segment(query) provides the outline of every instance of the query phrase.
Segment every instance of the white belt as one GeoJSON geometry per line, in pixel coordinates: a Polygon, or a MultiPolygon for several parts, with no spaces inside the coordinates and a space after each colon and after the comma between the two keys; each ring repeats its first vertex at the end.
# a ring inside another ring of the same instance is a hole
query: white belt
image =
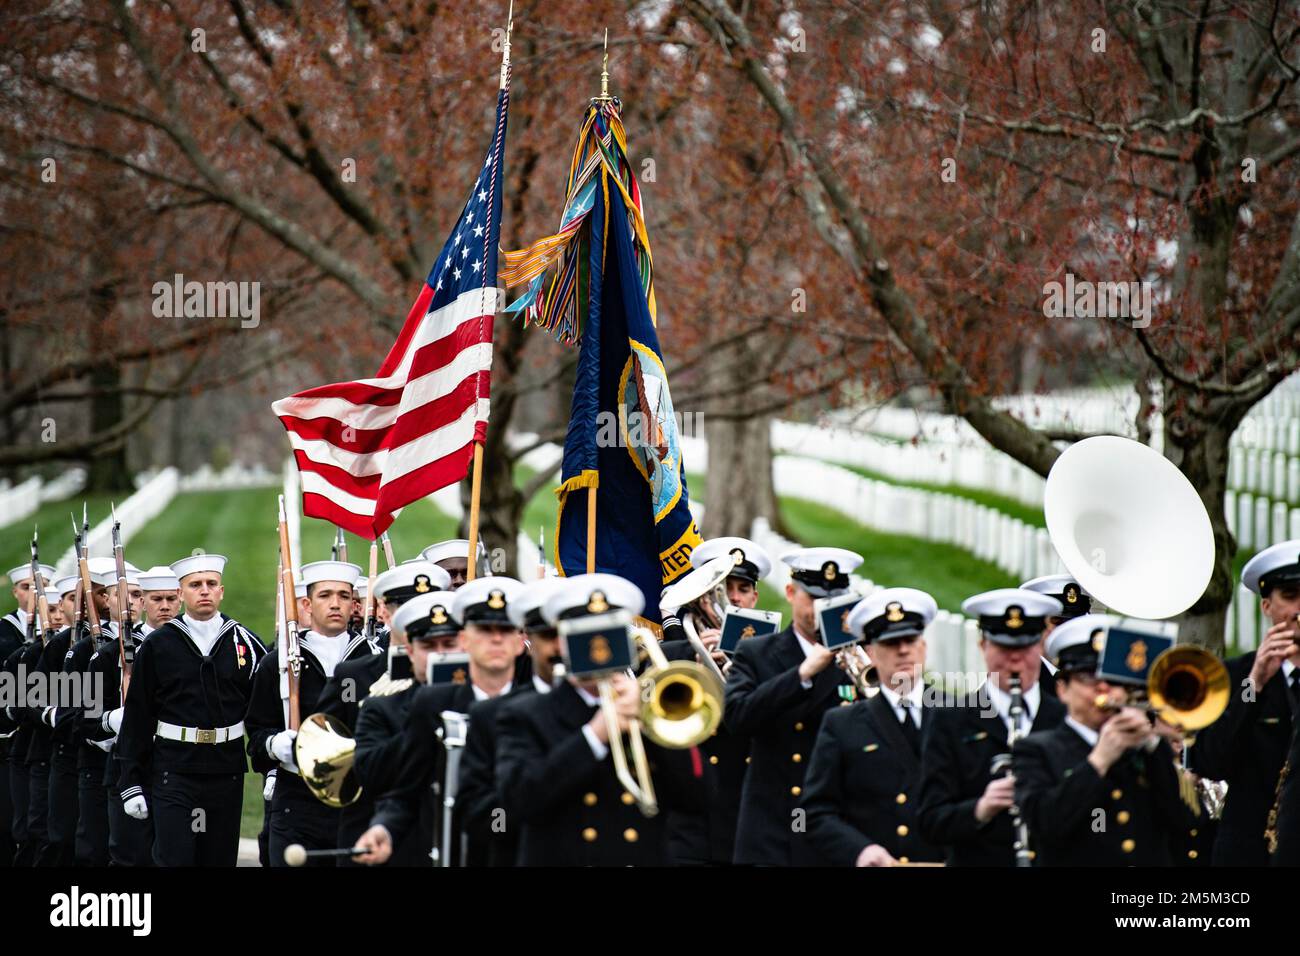
{"type": "Polygon", "coordinates": [[[156,731],[156,736],[164,739],[195,744],[218,744],[241,738],[246,730],[242,721],[227,727],[208,729],[181,726],[158,720],[156,731]]]}

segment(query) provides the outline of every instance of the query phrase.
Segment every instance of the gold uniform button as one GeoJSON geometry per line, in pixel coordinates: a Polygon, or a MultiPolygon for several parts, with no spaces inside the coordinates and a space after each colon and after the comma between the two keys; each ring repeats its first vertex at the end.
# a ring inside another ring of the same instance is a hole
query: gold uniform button
{"type": "Polygon", "coordinates": [[[583,801],[586,806],[595,806],[598,800],[597,795],[593,792],[588,792],[583,796],[583,801]]]}
{"type": "Polygon", "coordinates": [[[802,759],[802,755],[798,753],[794,753],[791,758],[794,763],[800,763],[802,759]]]}
{"type": "Polygon", "coordinates": [[[717,765],[719,761],[717,755],[711,755],[709,758],[709,763],[712,765],[717,765]]]}
{"type": "Polygon", "coordinates": [[[631,805],[635,802],[635,798],[629,793],[625,791],[620,798],[624,805],[631,805]]]}
{"type": "Polygon", "coordinates": [[[901,792],[896,795],[895,800],[897,804],[901,805],[906,803],[908,799],[906,793],[901,792]]]}
{"type": "Polygon", "coordinates": [[[597,838],[597,832],[595,828],[587,827],[582,832],[582,837],[587,842],[594,842],[597,838]]]}
{"type": "Polygon", "coordinates": [[[908,857],[902,856],[898,858],[898,863],[901,865],[906,865],[910,862],[908,857]]]}
{"type": "Polygon", "coordinates": [[[1121,848],[1124,853],[1132,853],[1134,850],[1136,845],[1134,839],[1126,839],[1121,843],[1121,848]]]}
{"type": "Polygon", "coordinates": [[[1112,790],[1111,795],[1111,800],[1119,800],[1123,795],[1122,790],[1118,789],[1112,790]]]}
{"type": "Polygon", "coordinates": [[[798,797],[801,793],[801,787],[797,786],[793,786],[790,790],[791,794],[798,797]]]}
{"type": "Polygon", "coordinates": [[[745,762],[747,765],[751,763],[751,757],[746,755],[745,762]]]}
{"type": "Polygon", "coordinates": [[[909,828],[905,825],[899,825],[896,830],[897,835],[900,837],[906,837],[909,832],[909,828]]]}
{"type": "Polygon", "coordinates": [[[639,837],[637,830],[633,828],[628,828],[623,831],[623,837],[626,842],[633,843],[637,841],[639,837]]]}
{"type": "Polygon", "coordinates": [[[1118,823],[1122,825],[1128,823],[1131,817],[1130,813],[1125,810],[1117,812],[1116,818],[1118,823]]]}
{"type": "Polygon", "coordinates": [[[801,732],[804,728],[804,724],[801,722],[797,722],[794,726],[794,730],[797,732],[801,732]]]}
{"type": "Polygon", "coordinates": [[[1189,859],[1198,859],[1198,852],[1194,849],[1188,851],[1188,855],[1189,859]]]}
{"type": "Polygon", "coordinates": [[[1189,831],[1190,836],[1195,838],[1198,834],[1198,830],[1194,828],[1189,831]]]}

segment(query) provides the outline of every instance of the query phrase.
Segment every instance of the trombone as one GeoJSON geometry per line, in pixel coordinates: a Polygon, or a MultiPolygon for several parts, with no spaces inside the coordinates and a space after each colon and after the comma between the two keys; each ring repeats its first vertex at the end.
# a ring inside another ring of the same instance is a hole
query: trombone
{"type": "Polygon", "coordinates": [[[629,722],[628,741],[633,767],[629,768],[628,757],[617,729],[618,717],[612,684],[607,676],[597,681],[601,706],[609,732],[609,748],[618,780],[636,801],[643,815],[650,818],[659,812],[642,736],[667,749],[686,749],[699,744],[713,734],[721,723],[724,706],[723,684],[715,666],[711,667],[692,661],[667,661],[655,635],[645,628],[631,626],[632,638],[649,659],[651,666],[639,677],[642,704],[638,716],[629,722]]]}

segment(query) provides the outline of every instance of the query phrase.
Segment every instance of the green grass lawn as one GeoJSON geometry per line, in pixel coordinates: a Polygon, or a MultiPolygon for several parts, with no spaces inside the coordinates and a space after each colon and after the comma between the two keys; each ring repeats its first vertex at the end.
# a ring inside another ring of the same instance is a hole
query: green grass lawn
{"type": "MultiPolygon", "coordinates": [[[[73,546],[70,514],[75,513],[77,523],[81,522],[83,500],[88,504],[88,512],[92,527],[108,519],[112,500],[125,500],[128,495],[124,492],[114,496],[107,494],[90,494],[70,499],[42,504],[34,515],[0,529],[0,574],[17,565],[30,561],[30,542],[34,526],[39,529],[40,557],[43,564],[54,565],[62,554],[73,546]]],[[[0,607],[5,606],[5,602],[0,602],[0,607]]]]}
{"type": "Polygon", "coordinates": [[[897,486],[914,488],[948,494],[973,501],[1000,511],[1036,527],[1046,527],[1041,508],[1026,505],[1015,499],[990,492],[953,484],[941,484],[895,480],[883,474],[860,466],[841,464],[841,467],[868,478],[897,486]]]}
{"type": "Polygon", "coordinates": [[[847,548],[863,555],[865,561],[858,574],[882,585],[916,587],[933,595],[941,608],[958,612],[962,599],[992,588],[1015,586],[1018,582],[994,565],[978,559],[958,547],[869,529],[851,522],[838,512],[821,504],[798,499],[784,498],[781,503],[783,518],[795,539],[805,546],[830,546],[847,548]]]}

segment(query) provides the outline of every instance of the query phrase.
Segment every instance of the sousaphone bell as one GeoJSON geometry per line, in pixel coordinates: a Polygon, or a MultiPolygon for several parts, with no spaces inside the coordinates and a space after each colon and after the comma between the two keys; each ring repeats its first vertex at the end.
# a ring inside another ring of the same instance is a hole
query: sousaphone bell
{"type": "Polygon", "coordinates": [[[334,808],[341,808],[356,802],[361,793],[361,786],[354,768],[356,742],[345,723],[332,715],[323,712],[312,714],[303,721],[294,742],[294,757],[301,776],[309,790],[323,803],[334,808]]]}

